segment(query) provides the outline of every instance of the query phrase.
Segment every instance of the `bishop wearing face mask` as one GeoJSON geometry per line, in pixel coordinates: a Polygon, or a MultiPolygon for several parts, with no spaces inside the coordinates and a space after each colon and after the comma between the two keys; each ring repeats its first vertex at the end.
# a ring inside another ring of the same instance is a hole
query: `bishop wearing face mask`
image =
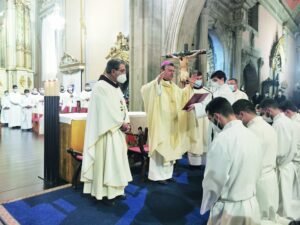
{"type": "Polygon", "coordinates": [[[10,113],[9,127],[12,128],[20,128],[21,124],[21,104],[20,106],[22,96],[21,95],[18,91],[18,87],[17,85],[13,85],[13,92],[10,93],[9,98],[10,104],[11,106],[10,111],[11,115],[10,113]]]}
{"type": "MultiPolygon", "coordinates": [[[[207,116],[200,118],[196,118],[195,112],[192,110],[187,113],[187,140],[189,148],[188,153],[189,165],[194,166],[205,165],[205,156],[209,145],[211,141],[211,126],[209,126],[209,121],[207,116]]],[[[186,102],[196,93],[202,94],[206,93],[210,94],[203,100],[208,104],[210,100],[211,102],[212,96],[207,90],[203,88],[203,77],[201,72],[195,71],[191,76],[190,81],[190,85],[186,86],[183,90],[184,96],[186,102]]]]}
{"type": "Polygon", "coordinates": [[[87,112],[88,110],[89,103],[91,95],[91,89],[92,91],[90,84],[88,83],[85,84],[85,89],[80,93],[79,98],[81,102],[81,112],[87,112]]]}
{"type": "Polygon", "coordinates": [[[81,176],[81,180],[84,184],[83,193],[89,193],[97,199],[102,200],[110,204],[114,203],[113,199],[119,196],[121,197],[125,194],[124,189],[132,179],[127,156],[127,146],[124,132],[130,132],[129,116],[124,97],[118,83],[125,82],[124,78],[126,71],[125,64],[122,60],[116,59],[112,59],[108,61],[106,68],[106,74],[101,76],[99,80],[94,86],[91,95],[86,125],[81,176]]]}
{"type": "Polygon", "coordinates": [[[260,224],[260,215],[258,203],[256,199],[256,184],[260,175],[261,167],[261,144],[258,138],[248,129],[243,125],[242,121],[237,120],[231,105],[225,98],[216,97],[206,106],[206,110],[209,120],[222,130],[214,139],[207,154],[207,159],[204,177],[202,184],[203,188],[203,195],[200,213],[203,214],[210,210],[209,224],[260,224]]]}
{"type": "Polygon", "coordinates": [[[166,184],[170,181],[172,181],[173,170],[175,161],[181,158],[183,153],[188,150],[185,142],[186,122],[184,115],[186,112],[182,110],[182,108],[186,102],[183,105],[182,90],[173,81],[173,77],[175,72],[175,68],[174,64],[168,61],[164,61],[161,65],[161,73],[152,81],[142,86],[141,92],[144,103],[145,110],[147,114],[147,124],[149,131],[149,154],[150,158],[148,178],[153,181],[156,181],[162,184],[166,184]]]}

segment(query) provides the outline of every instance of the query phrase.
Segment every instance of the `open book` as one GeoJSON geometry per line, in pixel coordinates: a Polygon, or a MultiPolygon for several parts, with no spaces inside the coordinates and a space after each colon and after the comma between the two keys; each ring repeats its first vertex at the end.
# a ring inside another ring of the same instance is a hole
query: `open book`
{"type": "Polygon", "coordinates": [[[207,96],[210,93],[206,93],[200,94],[201,93],[197,93],[193,95],[183,108],[183,110],[187,110],[188,109],[190,105],[197,103],[201,103],[207,96]]]}

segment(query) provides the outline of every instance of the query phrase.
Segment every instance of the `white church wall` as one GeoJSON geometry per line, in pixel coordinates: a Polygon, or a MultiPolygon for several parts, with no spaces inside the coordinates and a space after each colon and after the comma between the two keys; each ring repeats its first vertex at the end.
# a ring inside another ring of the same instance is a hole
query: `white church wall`
{"type": "Polygon", "coordinates": [[[104,70],[107,62],[105,58],[108,54],[110,50],[115,44],[118,33],[121,32],[126,36],[129,35],[129,0],[115,0],[105,1],[100,5],[98,0],[90,0],[86,2],[85,8],[86,32],[86,81],[97,80],[104,70]]]}

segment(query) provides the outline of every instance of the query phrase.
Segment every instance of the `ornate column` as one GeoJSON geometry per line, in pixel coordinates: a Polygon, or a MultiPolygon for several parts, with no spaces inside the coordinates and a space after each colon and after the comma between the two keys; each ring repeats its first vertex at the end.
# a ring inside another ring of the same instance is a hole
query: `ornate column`
{"type": "Polygon", "coordinates": [[[162,52],[163,40],[162,17],[163,17],[162,8],[162,0],[143,1],[137,0],[132,0],[130,3],[130,54],[130,111],[140,111],[143,107],[143,103],[140,92],[141,86],[153,79],[159,72],[159,66],[162,59],[161,56],[162,52]]]}
{"type": "Polygon", "coordinates": [[[15,22],[16,24],[15,17],[16,19],[15,6],[15,0],[7,0],[7,15],[6,19],[7,37],[7,43],[6,47],[7,55],[7,69],[10,70],[15,69],[16,65],[16,54],[15,56],[16,50],[16,35],[15,37],[16,32],[15,27],[16,29],[15,22]]]}
{"type": "Polygon", "coordinates": [[[25,56],[25,68],[29,70],[33,69],[32,68],[32,53],[31,36],[31,32],[30,15],[30,9],[28,5],[27,4],[24,8],[24,44],[25,52],[24,50],[25,56]]]}
{"type": "Polygon", "coordinates": [[[239,26],[235,28],[235,44],[234,57],[234,61],[233,74],[232,74],[234,78],[238,79],[238,80],[240,84],[243,83],[242,80],[243,79],[242,72],[241,64],[242,54],[242,37],[244,29],[243,26],[239,26]]]}
{"type": "Polygon", "coordinates": [[[5,68],[5,45],[6,41],[5,36],[5,30],[4,21],[3,17],[0,17],[0,68],[5,68]]]}
{"type": "MultiPolygon", "coordinates": [[[[200,15],[200,25],[199,29],[200,33],[199,48],[202,49],[207,49],[207,51],[209,47],[208,44],[208,22],[209,12],[209,8],[206,7],[205,9],[204,7],[200,15]]],[[[204,54],[199,56],[200,63],[199,64],[199,69],[203,74],[205,76],[207,72],[207,54],[204,54]]]]}
{"type": "Polygon", "coordinates": [[[24,68],[25,64],[25,47],[24,28],[24,23],[25,19],[24,14],[24,5],[22,1],[20,0],[16,0],[16,64],[17,68],[24,68]]]}

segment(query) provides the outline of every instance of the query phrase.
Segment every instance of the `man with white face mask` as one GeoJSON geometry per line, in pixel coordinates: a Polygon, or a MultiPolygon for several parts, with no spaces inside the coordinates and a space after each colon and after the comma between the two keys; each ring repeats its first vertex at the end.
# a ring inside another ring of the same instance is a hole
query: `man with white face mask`
{"type": "Polygon", "coordinates": [[[217,137],[213,141],[207,154],[207,159],[204,177],[202,184],[203,188],[203,195],[200,213],[203,214],[210,209],[210,215],[208,224],[228,224],[233,225],[244,224],[253,225],[260,224],[260,216],[259,207],[256,198],[256,184],[260,175],[262,153],[260,140],[236,118],[230,103],[225,98],[217,97],[212,100],[206,107],[207,116],[210,121],[220,127],[221,131],[217,137]]]}
{"type": "MultiPolygon", "coordinates": [[[[187,114],[187,128],[188,132],[187,134],[188,142],[188,146],[190,146],[188,153],[189,165],[194,166],[205,165],[206,153],[209,145],[211,141],[211,132],[212,134],[211,126],[209,126],[209,121],[207,117],[204,117],[197,119],[194,111],[189,111],[187,114]]],[[[206,93],[210,94],[203,100],[207,103],[212,100],[212,95],[208,91],[203,88],[203,77],[201,72],[195,71],[192,75],[190,79],[190,84],[183,89],[183,93],[186,103],[195,93],[202,94],[206,93]]]]}
{"type": "Polygon", "coordinates": [[[232,107],[237,118],[241,120],[245,126],[249,128],[260,140],[262,144],[262,172],[257,184],[257,191],[256,195],[260,207],[261,217],[262,220],[276,222],[277,219],[276,214],[278,209],[279,199],[279,194],[277,177],[276,172],[276,159],[278,148],[276,140],[277,140],[277,134],[273,127],[266,122],[259,116],[256,115],[255,107],[249,100],[242,99],[235,102],[232,107]]]}
{"type": "Polygon", "coordinates": [[[237,79],[233,78],[232,78],[228,80],[227,83],[232,91],[234,95],[235,99],[234,101],[236,101],[240,99],[244,99],[248,100],[248,97],[246,93],[240,90],[239,90],[238,86],[238,82],[237,79]]]}
{"type": "Polygon", "coordinates": [[[9,92],[6,90],[4,93],[3,97],[1,99],[1,108],[2,106],[1,113],[1,124],[4,126],[8,126],[10,113],[10,105],[9,96],[9,92]]]}
{"type": "Polygon", "coordinates": [[[30,95],[29,90],[27,89],[24,90],[24,95],[21,100],[22,113],[21,116],[21,129],[25,131],[33,129],[32,128],[32,112],[34,105],[34,101],[30,95]]]}
{"type": "Polygon", "coordinates": [[[105,199],[105,203],[111,205],[115,203],[112,199],[123,196],[125,188],[132,179],[127,156],[127,146],[125,138],[125,133],[130,131],[129,117],[124,97],[118,83],[125,82],[126,75],[125,62],[118,59],[112,59],[108,61],[106,68],[106,74],[101,76],[98,82],[94,85],[91,97],[87,118],[85,134],[81,180],[84,184],[83,192],[90,194],[99,200],[105,199]]]}
{"type": "Polygon", "coordinates": [[[88,110],[89,100],[90,102],[91,90],[92,90],[90,84],[88,83],[85,84],[85,89],[80,93],[79,98],[81,102],[81,112],[87,112],[88,110]]]}
{"type": "Polygon", "coordinates": [[[297,213],[299,217],[299,208],[294,208],[292,205],[293,181],[295,174],[293,163],[293,160],[297,151],[297,132],[295,127],[292,121],[281,112],[276,101],[272,99],[268,98],[262,101],[260,105],[265,114],[273,119],[273,123],[272,125],[276,132],[278,137],[278,151],[276,160],[278,177],[279,179],[279,195],[280,197],[278,213],[280,216],[294,218],[294,220],[297,213]]]}
{"type": "Polygon", "coordinates": [[[21,99],[22,95],[18,92],[18,88],[17,85],[13,85],[13,92],[10,93],[9,98],[10,103],[11,107],[10,110],[10,114],[9,127],[12,128],[20,128],[21,124],[21,105],[20,107],[21,99]]]}

